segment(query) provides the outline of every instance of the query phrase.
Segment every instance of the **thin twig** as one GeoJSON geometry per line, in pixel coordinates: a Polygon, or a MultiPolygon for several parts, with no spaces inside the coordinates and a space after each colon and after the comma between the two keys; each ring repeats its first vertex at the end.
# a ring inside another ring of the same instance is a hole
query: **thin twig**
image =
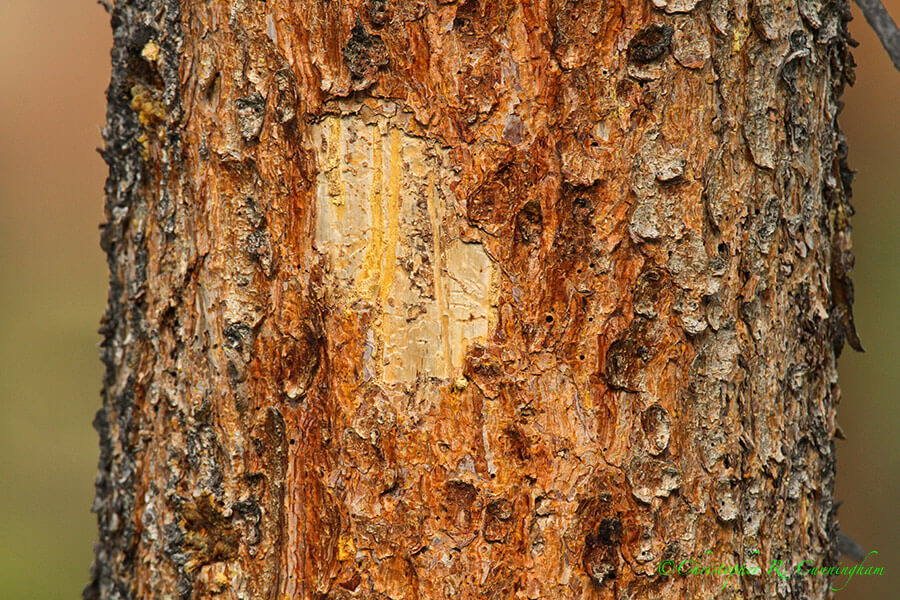
{"type": "Polygon", "coordinates": [[[892,18],[880,0],[855,0],[866,20],[876,33],[896,69],[900,72],[900,31],[892,18]]]}

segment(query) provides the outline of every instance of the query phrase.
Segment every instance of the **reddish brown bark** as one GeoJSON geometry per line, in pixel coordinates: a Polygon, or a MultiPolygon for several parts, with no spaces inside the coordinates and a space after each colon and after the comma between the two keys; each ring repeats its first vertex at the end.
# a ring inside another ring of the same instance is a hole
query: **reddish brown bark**
{"type": "Polygon", "coordinates": [[[838,399],[835,359],[846,335],[858,347],[850,318],[849,179],[836,117],[840,92],[851,74],[843,5],[710,1],[639,2],[379,0],[274,2],[118,2],[111,8],[116,39],[106,155],[111,167],[104,241],[111,267],[110,307],[106,319],[104,406],[97,419],[103,445],[96,507],[102,536],[87,598],[828,598],[826,577],[667,576],[659,571],[669,561],[768,569],[773,562],[833,564],[834,407],[838,399]]]}

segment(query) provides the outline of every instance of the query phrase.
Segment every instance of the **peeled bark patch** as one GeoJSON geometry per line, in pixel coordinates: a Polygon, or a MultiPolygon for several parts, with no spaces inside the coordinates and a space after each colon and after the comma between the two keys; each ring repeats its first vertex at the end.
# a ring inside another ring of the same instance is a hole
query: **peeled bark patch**
{"type": "Polygon", "coordinates": [[[337,298],[345,298],[348,311],[354,299],[374,306],[376,327],[371,348],[363,359],[370,376],[382,376],[385,383],[412,382],[419,377],[458,377],[469,345],[486,339],[493,309],[491,283],[494,265],[477,239],[446,241],[466,225],[457,213],[459,205],[451,186],[456,177],[449,168],[446,150],[433,141],[406,133],[404,124],[409,116],[396,114],[397,106],[385,103],[367,111],[369,118],[354,114],[328,116],[311,128],[319,164],[316,244],[329,259],[331,293],[337,298]]]}

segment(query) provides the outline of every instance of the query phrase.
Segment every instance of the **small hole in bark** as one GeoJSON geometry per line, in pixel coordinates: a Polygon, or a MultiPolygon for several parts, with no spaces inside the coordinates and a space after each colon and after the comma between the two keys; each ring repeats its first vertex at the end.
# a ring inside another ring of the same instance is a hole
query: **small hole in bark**
{"type": "Polygon", "coordinates": [[[289,443],[291,444],[289,445],[294,445],[296,442],[296,440],[292,438],[293,439],[290,439],[289,443]]]}
{"type": "Polygon", "coordinates": [[[579,356],[579,360],[583,360],[585,359],[585,355],[584,354],[580,354],[579,356]]]}
{"type": "Polygon", "coordinates": [[[554,321],[554,317],[551,315],[547,315],[545,318],[545,319],[547,323],[551,323],[554,321]]]}

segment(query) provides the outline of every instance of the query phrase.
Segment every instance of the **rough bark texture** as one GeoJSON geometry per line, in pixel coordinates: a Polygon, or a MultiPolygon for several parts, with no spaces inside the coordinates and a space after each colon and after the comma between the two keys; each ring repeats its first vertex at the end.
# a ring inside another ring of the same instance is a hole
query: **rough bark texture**
{"type": "Polygon", "coordinates": [[[103,325],[104,402],[96,420],[102,447],[95,504],[101,536],[86,598],[402,599],[609,598],[827,598],[826,577],[668,577],[657,574],[662,561],[703,560],[712,565],[832,564],[836,561],[833,487],[837,355],[845,340],[858,347],[850,316],[849,173],[836,120],[841,90],[852,77],[844,0],[753,1],[461,0],[118,0],[110,8],[115,36],[105,155],[110,167],[103,241],[111,271],[109,306],[103,325]]]}

